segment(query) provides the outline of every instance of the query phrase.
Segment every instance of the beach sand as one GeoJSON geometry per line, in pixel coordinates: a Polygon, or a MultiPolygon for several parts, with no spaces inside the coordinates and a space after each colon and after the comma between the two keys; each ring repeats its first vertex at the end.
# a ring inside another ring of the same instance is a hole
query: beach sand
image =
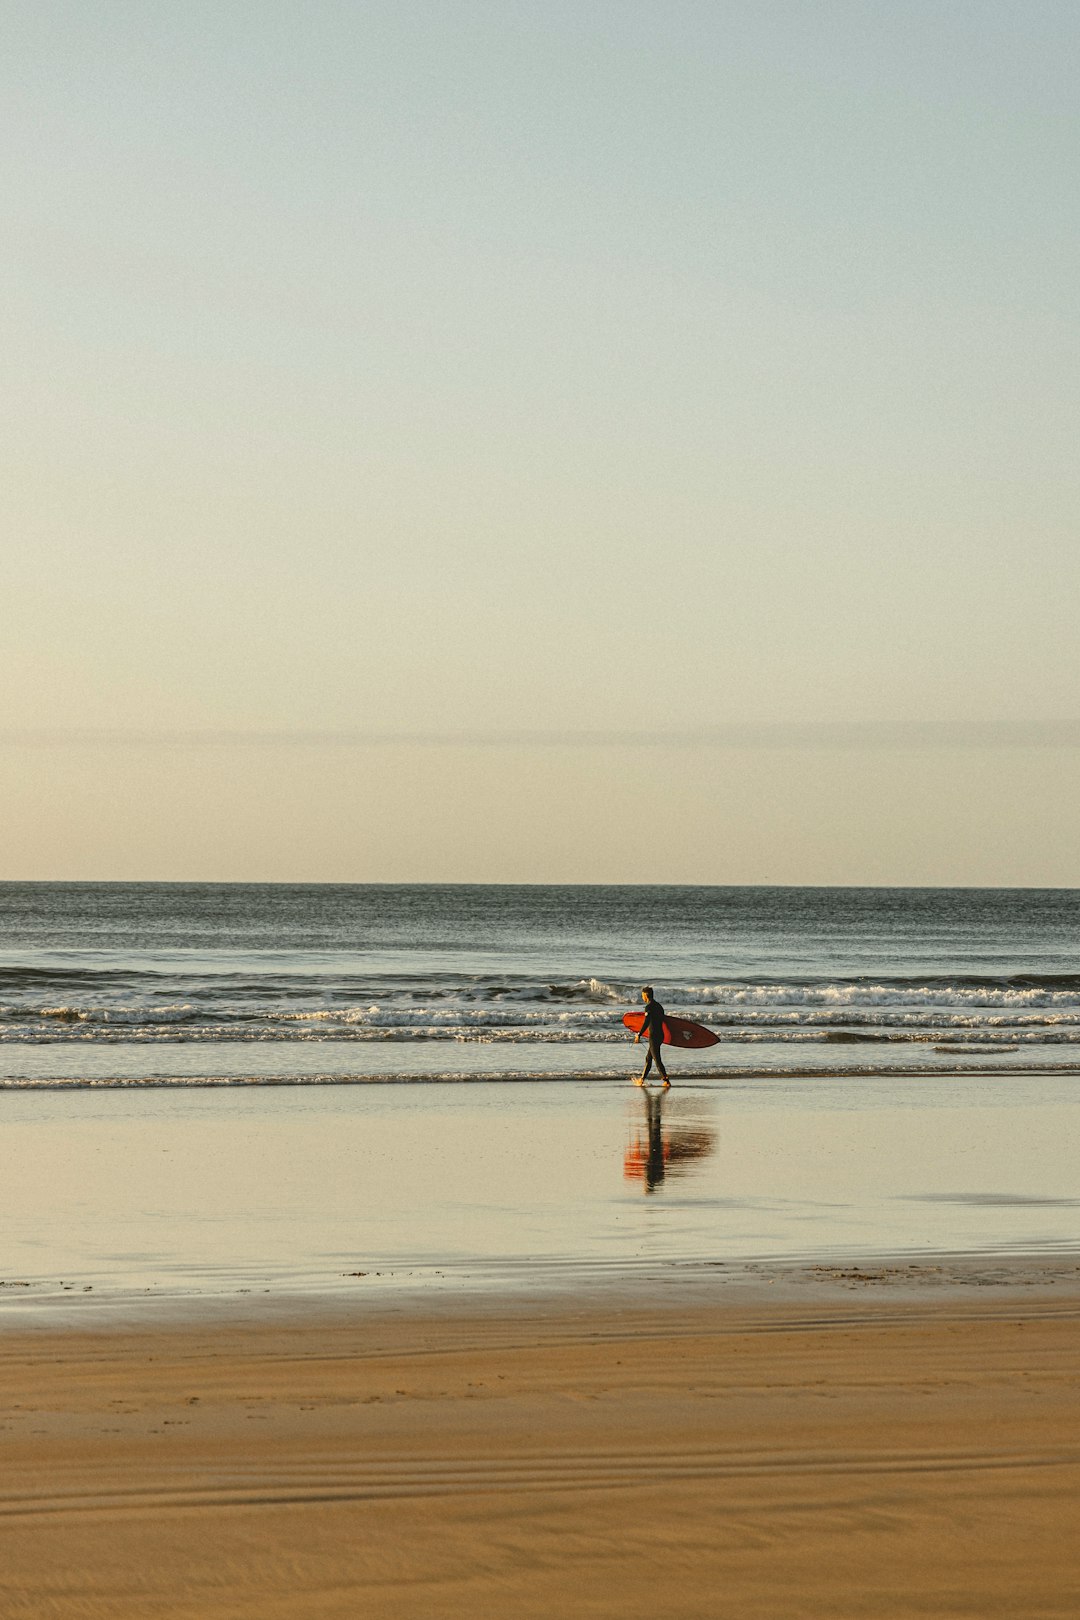
{"type": "Polygon", "coordinates": [[[11,1321],[0,1338],[0,1438],[5,1464],[0,1506],[0,1614],[61,1620],[353,1617],[785,1617],[1062,1617],[1080,1614],[1080,1274],[1065,1261],[1049,1266],[768,1268],[746,1285],[621,1296],[290,1304],[171,1317],[151,1311],[11,1321]]]}

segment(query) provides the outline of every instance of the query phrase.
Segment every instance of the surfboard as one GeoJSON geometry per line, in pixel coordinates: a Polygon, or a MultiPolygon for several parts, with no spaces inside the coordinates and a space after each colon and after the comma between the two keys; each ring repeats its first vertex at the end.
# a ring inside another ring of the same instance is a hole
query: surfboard
{"type": "MultiPolygon", "coordinates": [[[[665,1019],[663,1027],[663,1043],[678,1047],[692,1049],[709,1047],[720,1042],[720,1037],[703,1025],[690,1020],[670,1016],[665,1019]]],[[[644,1011],[630,1011],[623,1015],[623,1024],[634,1033],[639,1033],[645,1022],[644,1011]]]]}

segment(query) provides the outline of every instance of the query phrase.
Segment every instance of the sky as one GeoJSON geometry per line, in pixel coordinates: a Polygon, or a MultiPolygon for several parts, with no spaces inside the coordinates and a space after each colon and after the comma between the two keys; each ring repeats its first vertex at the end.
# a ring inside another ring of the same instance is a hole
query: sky
{"type": "Polygon", "coordinates": [[[7,243],[0,270],[4,363],[0,671],[0,876],[11,878],[1080,885],[1080,656],[1078,211],[1080,9],[1070,0],[402,0],[196,0],[169,8],[128,0],[0,0],[0,193],[7,243]]]}

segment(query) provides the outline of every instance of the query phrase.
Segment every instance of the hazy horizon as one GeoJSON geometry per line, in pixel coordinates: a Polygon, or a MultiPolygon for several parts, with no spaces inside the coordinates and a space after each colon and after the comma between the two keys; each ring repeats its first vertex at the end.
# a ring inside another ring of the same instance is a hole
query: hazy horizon
{"type": "Polygon", "coordinates": [[[733,890],[762,890],[805,889],[823,892],[847,889],[866,892],[969,892],[974,893],[1013,892],[1050,894],[1080,892],[1080,885],[966,885],[928,884],[924,885],[864,884],[669,883],[661,879],[651,883],[621,882],[598,884],[585,881],[555,882],[528,880],[471,882],[463,880],[335,880],[277,879],[269,880],[209,878],[205,879],[101,878],[79,879],[47,878],[0,879],[0,885],[35,887],[109,887],[306,888],[444,888],[641,889],[686,890],[708,889],[733,890]]]}

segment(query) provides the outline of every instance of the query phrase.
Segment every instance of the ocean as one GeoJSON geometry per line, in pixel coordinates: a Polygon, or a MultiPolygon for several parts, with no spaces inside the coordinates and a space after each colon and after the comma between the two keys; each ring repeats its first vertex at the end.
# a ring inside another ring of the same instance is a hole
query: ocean
{"type": "Polygon", "coordinates": [[[1080,1041],[1079,898],[1074,891],[98,884],[4,884],[0,897],[0,1317],[152,1298],[461,1288],[550,1288],[714,1278],[777,1262],[832,1266],[860,1257],[923,1265],[930,1255],[1026,1255],[1070,1263],[1080,1245],[1080,1173],[1075,1152],[1080,1041]],[[642,1060],[620,1019],[650,981],[668,1010],[702,1019],[722,1036],[708,1051],[670,1053],[670,1094],[629,1085],[642,1060]]]}
{"type": "Polygon", "coordinates": [[[689,1078],[943,1072],[1080,1072],[1080,891],[1066,890],[88,883],[0,884],[0,1086],[158,1085],[618,1078],[638,1062],[620,1018],[650,981],[667,1010],[707,1023],[721,1042],[705,1052],[672,1054],[673,1072],[689,1078]]]}

